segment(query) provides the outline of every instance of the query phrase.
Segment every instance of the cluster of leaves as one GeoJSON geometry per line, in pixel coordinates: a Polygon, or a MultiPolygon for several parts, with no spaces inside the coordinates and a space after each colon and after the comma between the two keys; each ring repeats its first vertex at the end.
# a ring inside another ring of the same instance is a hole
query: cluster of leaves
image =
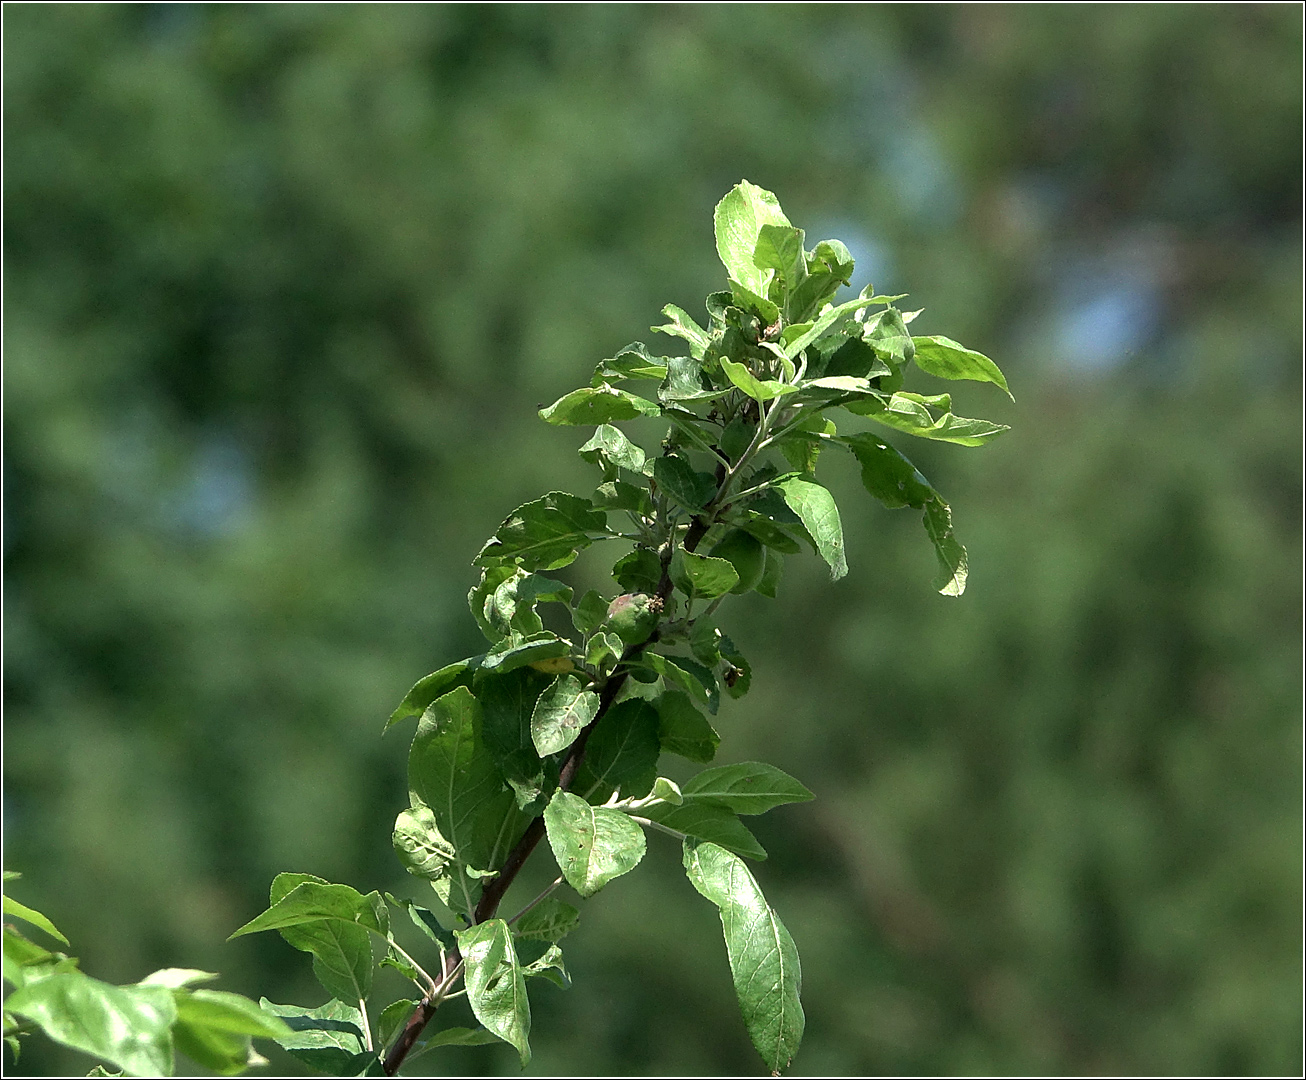
{"type": "Polygon", "coordinates": [[[798,950],[744,861],[767,854],[740,818],[812,796],[802,784],[771,764],[748,762],[707,768],[680,786],[658,772],[664,752],[707,765],[720,742],[711,720],[723,696],[742,697],[752,680],[748,662],[714,620],[724,597],[753,590],[774,597],[785,557],[810,545],[838,579],[847,572],[838,506],[814,475],[823,448],[835,446],[855,455],[867,490],[889,507],[916,507],[938,556],[940,592],[959,596],[966,584],[966,559],[945,501],[905,457],[871,430],[841,434],[828,414],[837,408],[900,433],[972,446],[990,441],[1006,427],[953,414],[949,395],[904,391],[904,371],[912,361],[929,375],[1008,386],[994,362],[944,337],[911,337],[897,296],[862,295],[837,305],[834,294],[851,279],[853,259],[839,241],[820,241],[811,252],[772,194],[743,181],[716,207],[716,246],[729,274],[729,290],[708,296],[706,329],[673,304],[656,330],[688,343],[688,356],[660,356],[636,342],[599,364],[591,382],[540,411],[550,424],[594,426],[579,453],[603,474],[590,498],[554,491],[514,509],[479,552],[480,578],[467,597],[488,649],[420,679],[385,726],[418,717],[408,764],[410,803],[394,824],[394,846],[407,871],[432,883],[430,908],[296,874],[277,878],[268,910],[237,933],[274,929],[314,958],[314,971],[334,1000],[315,1012],[268,1006],[301,1029],[285,1047],[316,1067],[344,1073],[395,1072],[408,1056],[436,1046],[502,1039],[529,1061],[529,978],[568,983],[559,942],[579,922],[580,910],[552,893],[564,883],[584,900],[640,863],[650,829],[680,839],[688,878],[720,911],[728,957],[747,1031],[769,1070],[787,1066],[804,1030],[798,950]],[[631,545],[611,569],[619,594],[576,593],[551,573],[567,566],[592,544],[609,539],[631,545]],[[545,835],[561,874],[516,916],[498,917],[498,905],[522,864],[545,835]],[[374,1039],[365,1009],[375,962],[371,939],[422,994],[385,1007],[374,1039]],[[404,909],[439,952],[438,976],[430,976],[398,945],[389,929],[387,904],[404,909]],[[464,992],[479,1025],[418,1037],[442,1000],[464,992]],[[615,425],[648,418],[670,423],[658,453],[651,454],[615,425]],[[653,396],[640,396],[621,384],[655,383],[653,396]]]}
{"type": "MultiPolygon", "coordinates": [[[[443,1045],[505,1041],[530,1060],[528,980],[539,977],[567,986],[560,942],[579,921],[579,909],[553,893],[565,884],[584,900],[640,864],[649,830],[677,838],[692,886],[719,909],[727,954],[746,1028],[768,1069],[788,1066],[802,1039],[801,973],[796,945],[744,861],[767,855],[741,818],[812,797],[802,784],[772,764],[748,762],[707,767],[680,785],[659,773],[664,752],[709,766],[720,742],[712,722],[723,697],[742,698],[751,683],[750,665],[714,618],[725,596],[753,591],[774,597],[785,557],[811,546],[838,579],[847,572],[839,508],[814,473],[823,449],[833,445],[856,456],[868,491],[888,506],[920,509],[940,564],[939,591],[958,596],[966,585],[966,553],[954,536],[949,506],[908,460],[871,430],[840,434],[829,414],[837,408],[900,433],[966,445],[982,445],[1006,428],[953,415],[950,396],[904,391],[904,373],[911,361],[931,375],[1007,385],[996,364],[944,337],[911,337],[895,296],[862,295],[837,305],[834,296],[850,280],[854,261],[839,241],[820,241],[811,252],[770,193],[743,181],[717,205],[717,249],[729,274],[729,290],[708,296],[706,329],[673,304],[656,330],[688,343],[688,356],[660,356],[636,342],[598,365],[591,382],[540,411],[549,424],[594,426],[579,453],[603,474],[590,498],[553,491],[512,511],[477,555],[480,576],[468,604],[488,643],[486,651],[428,674],[411,689],[385,727],[418,717],[408,761],[409,805],[396,819],[393,844],[406,870],[432,884],[430,907],[302,874],[278,875],[268,909],[232,936],[273,929],[312,959],[314,973],[332,999],[318,1009],[260,1003],[280,1045],[314,1069],[340,1075],[394,1074],[412,1055],[443,1045]],[[593,544],[611,539],[630,545],[612,567],[616,595],[576,591],[553,576],[593,544]],[[551,885],[510,918],[499,917],[499,903],[538,843],[546,836],[560,873],[551,885]],[[398,969],[418,991],[369,1014],[376,965],[398,969]],[[390,911],[405,911],[439,961],[431,973],[395,939],[390,911]],[[478,1025],[422,1033],[442,1001],[465,995],[478,1025]],[[647,418],[670,424],[656,454],[648,452],[615,425],[647,418]],[[623,388],[634,381],[656,384],[651,398],[623,388]]],[[[184,983],[168,989],[178,1002],[199,996],[184,983]]]]}
{"type": "MultiPolygon", "coordinates": [[[[171,1076],[177,1051],[218,1075],[233,1075],[267,1061],[252,1049],[251,1038],[287,1039],[294,1035],[290,1027],[249,999],[230,992],[205,989],[200,985],[218,978],[216,974],[190,969],[161,969],[133,985],[115,986],[84,974],[76,958],[43,947],[6,921],[3,933],[3,976],[12,989],[3,1003],[4,1040],[18,1059],[21,1037],[39,1029],[53,1040],[101,1059],[121,1071],[112,1074],[99,1067],[89,1075],[171,1076]]],[[[3,904],[5,916],[19,918],[65,946],[68,940],[45,915],[13,899],[6,890],[3,904]]],[[[5,871],[5,884],[21,875],[5,871]]]]}

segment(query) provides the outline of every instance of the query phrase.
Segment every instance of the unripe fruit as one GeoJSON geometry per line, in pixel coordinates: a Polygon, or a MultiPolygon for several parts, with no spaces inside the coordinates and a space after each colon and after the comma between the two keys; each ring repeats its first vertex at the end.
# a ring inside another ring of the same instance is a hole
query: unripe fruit
{"type": "Polygon", "coordinates": [[[737,594],[742,594],[754,588],[761,579],[765,568],[765,550],[761,542],[749,533],[741,529],[732,529],[713,548],[710,553],[712,557],[725,559],[733,565],[739,578],[739,582],[730,592],[737,594]]]}
{"type": "Polygon", "coordinates": [[[661,604],[642,592],[617,596],[610,605],[605,625],[606,629],[614,633],[627,645],[635,645],[646,641],[656,626],[661,609],[661,604]]]}

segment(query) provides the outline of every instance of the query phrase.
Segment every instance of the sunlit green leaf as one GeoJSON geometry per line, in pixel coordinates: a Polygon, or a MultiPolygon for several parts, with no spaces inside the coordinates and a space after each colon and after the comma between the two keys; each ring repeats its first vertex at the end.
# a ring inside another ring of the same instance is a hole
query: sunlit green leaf
{"type": "Polygon", "coordinates": [[[967,380],[992,383],[1005,391],[1013,399],[1005,378],[996,364],[985,355],[968,349],[945,336],[912,337],[915,348],[915,362],[920,369],[938,377],[953,380],[967,380]]]}
{"type": "Polygon", "coordinates": [[[547,630],[523,640],[515,636],[507,639],[498,647],[486,655],[481,664],[481,671],[485,673],[504,674],[539,661],[567,656],[571,650],[571,642],[547,630]]]}
{"type": "Polygon", "coordinates": [[[542,977],[563,989],[571,987],[571,977],[564,964],[561,948],[552,944],[540,957],[523,968],[522,973],[527,978],[542,977]]]}
{"type": "Polygon", "coordinates": [[[778,483],[786,504],[796,513],[815,542],[819,552],[830,568],[832,580],[837,580],[846,575],[847,571],[841,522],[837,506],[831,493],[819,484],[798,478],[792,478],[778,483]]]}
{"type": "Polygon", "coordinates": [[[457,933],[459,948],[465,963],[465,981],[469,1003],[478,1021],[489,1031],[518,1050],[523,1068],[529,1062],[531,1055],[528,1040],[531,1018],[525,983],[515,952],[510,929],[504,920],[495,918],[457,933]]]}
{"type": "Polygon", "coordinates": [[[692,513],[702,510],[715,493],[716,487],[713,477],[709,474],[697,472],[686,459],[678,455],[672,454],[655,458],[653,464],[653,475],[659,487],[679,505],[692,513]]]}
{"type": "Polygon", "coordinates": [[[744,364],[722,359],[721,363],[723,369],[732,383],[750,397],[759,402],[765,403],[778,396],[797,392],[797,388],[781,380],[757,379],[744,364]]]}
{"type": "Polygon", "coordinates": [[[481,705],[466,688],[458,688],[438,700],[423,714],[410,751],[408,777],[414,805],[425,805],[433,811],[440,834],[453,845],[457,858],[450,902],[465,914],[471,911],[480,888],[468,869],[485,871],[497,868],[526,825],[512,792],[506,785],[482,733],[481,705]]]}
{"type": "Polygon", "coordinates": [[[642,448],[631,442],[623,432],[609,424],[604,424],[597,427],[594,434],[578,451],[581,457],[592,464],[598,464],[601,460],[637,473],[643,473],[646,457],[642,448]]]}
{"type": "Polygon", "coordinates": [[[485,654],[449,665],[419,680],[408,693],[386,722],[383,733],[396,723],[413,716],[418,716],[438,697],[460,685],[469,685],[485,654]]]}
{"type": "Polygon", "coordinates": [[[531,721],[531,735],[537,753],[542,757],[556,753],[570,746],[582,729],[592,721],[599,707],[599,696],[574,675],[561,675],[540,696],[534,708],[531,721]]]}
{"type": "Polygon", "coordinates": [[[13,915],[28,922],[65,945],[69,944],[68,940],[45,915],[15,900],[7,895],[3,895],[3,910],[6,915],[13,915]]]}
{"type": "Polygon", "coordinates": [[[401,862],[409,873],[432,880],[445,876],[449,867],[456,860],[456,853],[452,845],[440,834],[433,812],[425,805],[402,810],[396,820],[393,832],[393,844],[401,862]]]}
{"type": "Polygon", "coordinates": [[[589,736],[585,756],[572,786],[572,791],[588,801],[602,803],[616,790],[623,796],[641,798],[648,794],[656,777],[656,767],[660,750],[658,713],[647,701],[631,698],[616,704],[600,719],[589,736]]]}
{"type": "Polygon", "coordinates": [[[657,416],[661,411],[656,403],[610,385],[577,388],[546,408],[539,410],[540,417],[553,425],[599,425],[628,420],[641,416],[657,416]]]}
{"type": "Polygon", "coordinates": [[[934,545],[939,563],[939,571],[934,581],[934,587],[944,595],[960,596],[964,592],[968,573],[968,563],[966,550],[956,539],[953,531],[950,507],[940,499],[936,498],[925,505],[924,526],[934,545]]]}
{"type": "Polygon", "coordinates": [[[555,897],[548,897],[521,917],[512,928],[517,938],[555,943],[571,932],[579,922],[579,912],[575,907],[555,897]]]}
{"type": "Polygon", "coordinates": [[[801,973],[796,945],[773,909],[769,906],[746,865],[734,855],[715,844],[690,840],[684,843],[684,863],[688,877],[696,889],[719,908],[732,975],[745,1025],[767,1068],[778,1074],[792,1059],[800,1044],[806,1022],[800,1001],[801,973]]]}
{"type": "Polygon", "coordinates": [[[785,803],[808,801],[813,798],[812,793],[798,781],[774,766],[760,762],[745,762],[708,769],[697,774],[682,785],[682,793],[686,800],[699,800],[724,806],[738,814],[759,814],[785,803]]]}
{"type": "Polygon", "coordinates": [[[526,570],[556,569],[571,563],[579,551],[591,543],[590,533],[603,533],[606,529],[606,514],[596,510],[588,500],[563,492],[551,492],[541,498],[520,506],[504,520],[494,536],[483,547],[476,560],[479,565],[486,566],[516,558],[526,570]]]}
{"type": "Polygon", "coordinates": [[[805,235],[803,230],[790,226],[766,223],[760,227],[753,255],[754,266],[760,270],[773,269],[783,278],[786,290],[791,293],[807,275],[807,266],[804,248],[805,235]]]}
{"type": "Polygon", "coordinates": [[[284,1021],[292,1033],[274,1040],[299,1061],[320,1072],[341,1076],[357,1075],[376,1056],[366,1050],[363,1016],[357,1008],[334,999],[315,1009],[276,1004],[263,997],[259,1002],[263,1009],[284,1021]]]}
{"type": "Polygon", "coordinates": [[[283,1020],[263,1010],[253,1001],[233,993],[201,989],[174,994],[178,1017],[172,1031],[176,1049],[204,1067],[221,1075],[236,1075],[251,1066],[251,1037],[260,1037],[280,1040],[294,1034],[283,1020]]]}
{"type": "Polygon", "coordinates": [[[567,881],[582,897],[589,897],[611,880],[628,872],[638,864],[645,852],[645,842],[642,830],[620,811],[590,805],[583,799],[564,791],[555,792],[544,814],[548,838],[559,867],[567,881]]]}
{"type": "Polygon", "coordinates": [[[900,366],[911,360],[914,354],[913,340],[907,330],[899,310],[891,306],[882,311],[875,313],[865,320],[863,339],[881,356],[900,366]]]}
{"type": "Polygon", "coordinates": [[[667,358],[650,355],[644,343],[634,342],[624,348],[612,358],[601,361],[594,373],[592,385],[597,387],[610,379],[653,380],[659,381],[665,377],[667,358]]]}
{"type": "Polygon", "coordinates": [[[766,860],[767,852],[734,812],[720,805],[705,802],[688,800],[678,806],[666,803],[654,804],[639,810],[638,814],[686,835],[718,844],[742,856],[758,860],[766,860]]]}
{"type": "Polygon", "coordinates": [[[701,360],[710,341],[710,337],[684,310],[673,304],[666,304],[661,311],[670,321],[663,325],[652,327],[654,331],[681,338],[690,343],[692,355],[701,360]]]}
{"type": "Polygon", "coordinates": [[[759,268],[754,261],[760,230],[766,224],[785,226],[790,225],[774,194],[744,180],[733,188],[717,205],[714,215],[715,236],[718,253],[731,278],[758,294],[764,293],[771,276],[771,271],[759,268]]]}
{"type": "Polygon", "coordinates": [[[51,1040],[103,1059],[134,1076],[172,1075],[174,1060],[172,1028],[177,1016],[173,993],[162,986],[114,986],[88,976],[79,971],[65,970],[28,984],[10,994],[3,1003],[6,1011],[38,1024],[51,1040]]]}
{"type": "Polygon", "coordinates": [[[739,583],[739,576],[732,564],[725,559],[699,555],[685,550],[679,546],[674,550],[671,568],[672,581],[686,594],[710,600],[729,592],[739,583]]]}
{"type": "Polygon", "coordinates": [[[1008,426],[984,420],[959,417],[947,410],[935,420],[928,409],[933,400],[926,396],[897,391],[886,404],[871,398],[846,403],[844,407],[884,425],[914,436],[969,446],[983,445],[1009,429],[1008,426]]]}

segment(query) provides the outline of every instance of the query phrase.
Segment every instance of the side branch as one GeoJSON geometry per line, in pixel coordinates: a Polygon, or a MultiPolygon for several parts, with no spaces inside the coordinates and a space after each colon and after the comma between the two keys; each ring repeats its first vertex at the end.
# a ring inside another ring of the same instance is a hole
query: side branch
{"type": "MultiPolygon", "coordinates": [[[[473,913],[472,924],[480,924],[494,917],[503,897],[546,832],[544,818],[540,815],[533,820],[507,857],[497,876],[486,885],[473,913]]],[[[440,992],[424,998],[413,1011],[400,1036],[386,1056],[383,1066],[386,1075],[394,1076],[412,1049],[424,1028],[433,1017],[461,963],[461,957],[456,947],[447,954],[440,992]]],[[[559,775],[559,790],[569,790],[582,763],[588,738],[595,727],[608,712],[628,678],[628,671],[622,671],[607,681],[600,693],[600,705],[593,720],[578,734],[562,764],[559,775]]],[[[682,542],[683,550],[694,551],[710,527],[710,521],[700,516],[694,518],[682,542]]],[[[673,587],[670,577],[671,546],[663,554],[662,572],[655,595],[665,602],[669,598],[673,587]]],[[[622,663],[635,659],[657,638],[656,630],[646,641],[627,647],[622,656],[622,663]]],[[[718,468],[718,483],[725,470],[718,468]]]]}

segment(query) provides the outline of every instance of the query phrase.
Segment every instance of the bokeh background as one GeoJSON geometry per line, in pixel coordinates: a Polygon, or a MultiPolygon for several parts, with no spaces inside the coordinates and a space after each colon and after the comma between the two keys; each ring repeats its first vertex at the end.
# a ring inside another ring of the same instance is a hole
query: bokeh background
{"type": "MultiPolygon", "coordinates": [[[[1014,425],[990,448],[906,447],[951,503],[971,558],[970,590],[958,601],[931,592],[933,557],[914,513],[886,512],[862,493],[852,461],[822,465],[843,506],[851,576],[832,586],[815,559],[792,560],[778,600],[745,599],[725,622],[756,668],[753,693],[722,708],[723,760],[774,759],[819,796],[758,821],[770,857],[757,874],[802,949],[808,1030],[795,1074],[1297,1074],[1302,1066],[1301,588],[1302,12],[1287,6],[726,6],[6,5],[4,12],[4,861],[26,875],[14,892],[65,929],[90,973],[124,983],[171,964],[223,972],[222,988],[311,1006],[323,1000],[303,958],[271,934],[224,944],[284,868],[420,897],[390,851],[389,830],[405,800],[405,735],[378,736],[383,719],[417,676],[478,649],[464,601],[475,551],[510,508],[552,487],[588,492],[578,430],[547,428],[534,415],[677,303],[695,313],[722,280],[711,237],[712,206],[742,176],[773,190],[809,238],[841,237],[858,257],[858,278],[925,307],[917,332],[947,334],[999,360],[1017,396],[961,386],[959,409],[1014,425]]],[[[576,986],[535,989],[532,1075],[758,1072],[736,1011],[715,913],[682,878],[674,845],[652,839],[646,865],[590,901],[566,952],[576,986]]],[[[419,1058],[413,1070],[515,1075],[507,1046],[419,1058]]],[[[86,1062],[30,1039],[15,1073],[85,1071],[86,1062]]],[[[301,1070],[267,1043],[277,1072],[301,1070]]]]}

